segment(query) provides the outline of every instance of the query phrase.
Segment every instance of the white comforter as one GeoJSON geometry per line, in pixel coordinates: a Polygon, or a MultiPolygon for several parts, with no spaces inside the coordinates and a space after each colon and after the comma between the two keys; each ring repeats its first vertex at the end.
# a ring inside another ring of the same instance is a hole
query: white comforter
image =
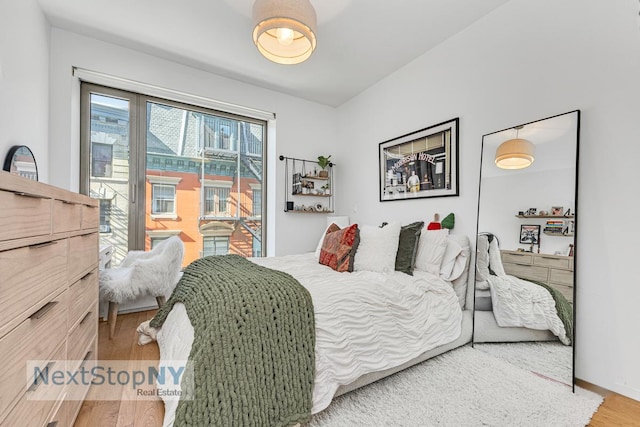
{"type": "Polygon", "coordinates": [[[525,280],[509,275],[491,276],[488,279],[491,294],[494,316],[499,326],[504,327],[524,327],[541,330],[549,330],[560,339],[563,344],[570,345],[570,341],[567,337],[565,327],[557,313],[554,299],[548,291],[540,286],[525,280]]]}
{"type": "MultiPolygon", "coordinates": [[[[460,335],[462,314],[457,297],[450,283],[428,273],[416,272],[413,277],[399,272],[384,274],[369,272],[339,273],[319,264],[312,254],[269,258],[253,258],[255,263],[291,274],[311,293],[314,307],[316,327],[316,375],[313,393],[312,413],[317,413],[328,406],[339,386],[351,383],[364,374],[398,366],[433,348],[453,341],[460,335]]],[[[183,305],[177,303],[157,335],[162,360],[187,360],[193,342],[194,332],[183,305]]],[[[166,399],[164,426],[172,426],[178,401],[166,399]]]]}

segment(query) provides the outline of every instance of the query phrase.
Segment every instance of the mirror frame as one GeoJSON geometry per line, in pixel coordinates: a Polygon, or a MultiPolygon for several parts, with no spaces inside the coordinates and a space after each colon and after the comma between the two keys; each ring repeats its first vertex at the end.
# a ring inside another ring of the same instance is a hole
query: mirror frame
{"type": "Polygon", "coordinates": [[[17,172],[12,172],[12,169],[16,160],[16,156],[20,150],[26,150],[30,156],[34,166],[35,170],[35,179],[28,177],[27,178],[37,181],[39,180],[37,163],[35,157],[33,153],[29,147],[25,145],[15,145],[10,148],[7,154],[4,161],[3,170],[16,175],[20,176],[17,172]]]}
{"type": "MultiPolygon", "coordinates": [[[[535,123],[574,113],[576,114],[576,120],[575,139],[576,143],[575,154],[575,174],[574,197],[574,234],[573,238],[574,250],[572,279],[573,277],[573,311],[572,315],[573,319],[572,354],[572,382],[571,386],[574,393],[576,378],[575,372],[576,352],[576,323],[577,281],[578,257],[576,256],[578,249],[579,211],[579,173],[581,114],[581,110],[577,109],[509,127],[482,135],[482,142],[480,154],[480,166],[478,186],[478,197],[477,202],[475,247],[477,256],[478,239],[480,216],[480,201],[482,186],[483,159],[486,137],[522,126],[526,126],[535,123]]],[[[471,341],[472,347],[476,343],[475,339],[476,333],[475,327],[476,301],[476,279],[477,271],[476,269],[477,257],[474,255],[473,272],[474,301],[472,321],[472,337],[471,341]]]]}

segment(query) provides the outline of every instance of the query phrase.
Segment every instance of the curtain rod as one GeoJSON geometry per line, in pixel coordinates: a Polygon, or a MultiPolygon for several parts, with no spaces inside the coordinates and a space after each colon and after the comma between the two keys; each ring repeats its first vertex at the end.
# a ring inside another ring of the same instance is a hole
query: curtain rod
{"type": "MultiPolygon", "coordinates": [[[[280,162],[286,159],[288,160],[292,160],[306,162],[314,163],[318,163],[318,161],[316,160],[300,159],[298,158],[288,157],[281,155],[279,157],[280,162]]],[[[329,166],[331,167],[336,165],[337,164],[333,162],[329,162],[329,166]]]]}

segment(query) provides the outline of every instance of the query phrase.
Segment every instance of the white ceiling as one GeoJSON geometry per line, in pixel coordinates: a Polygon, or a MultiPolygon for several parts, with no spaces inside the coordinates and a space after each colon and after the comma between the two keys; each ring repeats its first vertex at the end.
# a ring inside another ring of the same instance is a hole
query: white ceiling
{"type": "Polygon", "coordinates": [[[317,48],[311,58],[302,64],[285,66],[272,63],[261,56],[253,44],[251,14],[253,0],[38,0],[52,25],[98,39],[128,47],[224,76],[331,106],[338,106],[378,81],[467,27],[509,0],[311,0],[317,12],[318,20],[317,48]]]}

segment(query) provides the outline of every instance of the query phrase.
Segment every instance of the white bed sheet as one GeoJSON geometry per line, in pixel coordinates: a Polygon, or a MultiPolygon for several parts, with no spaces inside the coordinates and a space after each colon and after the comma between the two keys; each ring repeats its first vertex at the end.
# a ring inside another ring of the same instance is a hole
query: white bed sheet
{"type": "MultiPolygon", "coordinates": [[[[351,383],[362,375],[398,366],[429,350],[457,339],[461,332],[462,311],[451,283],[426,272],[415,272],[413,277],[399,272],[383,274],[364,271],[349,273],[339,273],[319,264],[312,254],[267,258],[251,258],[255,263],[291,274],[311,293],[314,307],[316,328],[316,375],[313,393],[312,413],[320,412],[328,406],[339,386],[351,383]]],[[[187,360],[193,342],[194,332],[183,305],[176,304],[157,335],[162,360],[187,360]]],[[[164,426],[172,426],[178,400],[166,400],[164,426]]]]}

